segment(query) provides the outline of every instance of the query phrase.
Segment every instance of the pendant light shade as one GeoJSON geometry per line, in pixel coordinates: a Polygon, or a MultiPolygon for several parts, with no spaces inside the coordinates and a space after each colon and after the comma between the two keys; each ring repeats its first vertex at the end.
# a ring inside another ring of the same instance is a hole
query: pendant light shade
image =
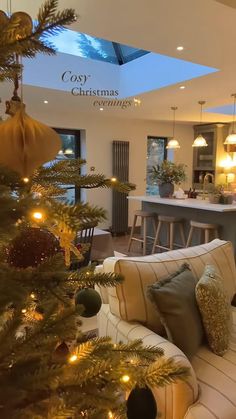
{"type": "MultiPolygon", "coordinates": [[[[208,145],[205,138],[204,138],[202,134],[199,134],[195,139],[192,145],[192,147],[204,147],[208,146],[208,145]]],[[[203,101],[199,101],[198,103],[201,107],[200,116],[200,123],[202,123],[202,106],[207,102],[203,101]]]]}
{"type": "Polygon", "coordinates": [[[173,112],[173,134],[172,138],[168,141],[166,148],[167,149],[179,149],[180,147],[180,145],[177,139],[175,139],[175,113],[177,109],[177,107],[171,107],[171,109],[173,112]]]}
{"type": "Polygon", "coordinates": [[[225,140],[224,144],[227,145],[236,145],[236,139],[235,122],[235,112],[236,98],[236,94],[234,94],[230,95],[234,98],[233,113],[233,119],[232,130],[231,134],[228,135],[225,140]]]}

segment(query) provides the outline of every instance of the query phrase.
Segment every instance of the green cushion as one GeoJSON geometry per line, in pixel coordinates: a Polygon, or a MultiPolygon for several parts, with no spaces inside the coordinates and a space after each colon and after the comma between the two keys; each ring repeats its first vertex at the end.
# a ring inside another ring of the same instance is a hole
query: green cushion
{"type": "Polygon", "coordinates": [[[202,342],[204,334],[201,318],[196,301],[195,294],[196,281],[188,265],[184,264],[176,273],[155,283],[148,288],[148,295],[155,305],[160,315],[163,324],[166,330],[168,338],[171,341],[185,353],[188,358],[191,358],[197,351],[202,342]]]}
{"type": "Polygon", "coordinates": [[[221,277],[217,274],[214,266],[208,265],[205,268],[204,272],[196,287],[196,299],[201,313],[204,326],[208,342],[210,347],[215,354],[222,356],[227,350],[229,346],[231,315],[230,305],[221,277]]]}

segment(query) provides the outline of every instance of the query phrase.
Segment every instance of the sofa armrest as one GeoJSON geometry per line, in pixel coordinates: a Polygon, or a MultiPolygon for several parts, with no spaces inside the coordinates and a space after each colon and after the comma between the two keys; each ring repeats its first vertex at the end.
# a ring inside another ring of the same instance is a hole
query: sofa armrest
{"type": "Polygon", "coordinates": [[[142,339],[144,345],[155,345],[164,349],[165,357],[170,357],[188,367],[190,375],[186,381],[180,381],[162,388],[153,388],[152,391],[157,403],[158,411],[162,413],[163,419],[183,419],[188,409],[198,398],[198,385],[195,373],[189,361],[183,353],[175,345],[138,323],[128,323],[113,315],[110,311],[108,304],[104,304],[101,309],[98,315],[98,324],[99,336],[110,336],[114,342],[128,342],[137,339],[142,339]]]}

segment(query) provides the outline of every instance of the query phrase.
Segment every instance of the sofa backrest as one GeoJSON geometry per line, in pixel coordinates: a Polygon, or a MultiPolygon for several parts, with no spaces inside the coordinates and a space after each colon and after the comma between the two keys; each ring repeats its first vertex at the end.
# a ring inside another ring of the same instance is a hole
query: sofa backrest
{"type": "Polygon", "coordinates": [[[189,264],[196,280],[199,280],[204,270],[206,264],[214,264],[218,272],[223,278],[225,286],[230,302],[236,292],[236,273],[233,248],[231,243],[217,239],[207,244],[141,257],[111,258],[105,259],[103,267],[105,272],[115,272],[124,275],[124,282],[116,287],[108,288],[108,296],[111,313],[126,321],[137,321],[159,334],[163,334],[163,328],[158,313],[146,295],[147,287],[162,278],[174,272],[185,262],[189,264]]]}

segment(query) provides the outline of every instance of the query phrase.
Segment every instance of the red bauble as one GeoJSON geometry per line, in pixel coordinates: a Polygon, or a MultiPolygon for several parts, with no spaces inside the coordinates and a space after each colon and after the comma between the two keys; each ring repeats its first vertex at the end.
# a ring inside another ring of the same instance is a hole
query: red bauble
{"type": "Polygon", "coordinates": [[[24,229],[19,235],[14,238],[8,250],[8,263],[12,266],[16,268],[20,268],[35,267],[44,262],[48,258],[54,256],[60,249],[59,241],[52,233],[45,229],[29,227],[24,229]]]}

